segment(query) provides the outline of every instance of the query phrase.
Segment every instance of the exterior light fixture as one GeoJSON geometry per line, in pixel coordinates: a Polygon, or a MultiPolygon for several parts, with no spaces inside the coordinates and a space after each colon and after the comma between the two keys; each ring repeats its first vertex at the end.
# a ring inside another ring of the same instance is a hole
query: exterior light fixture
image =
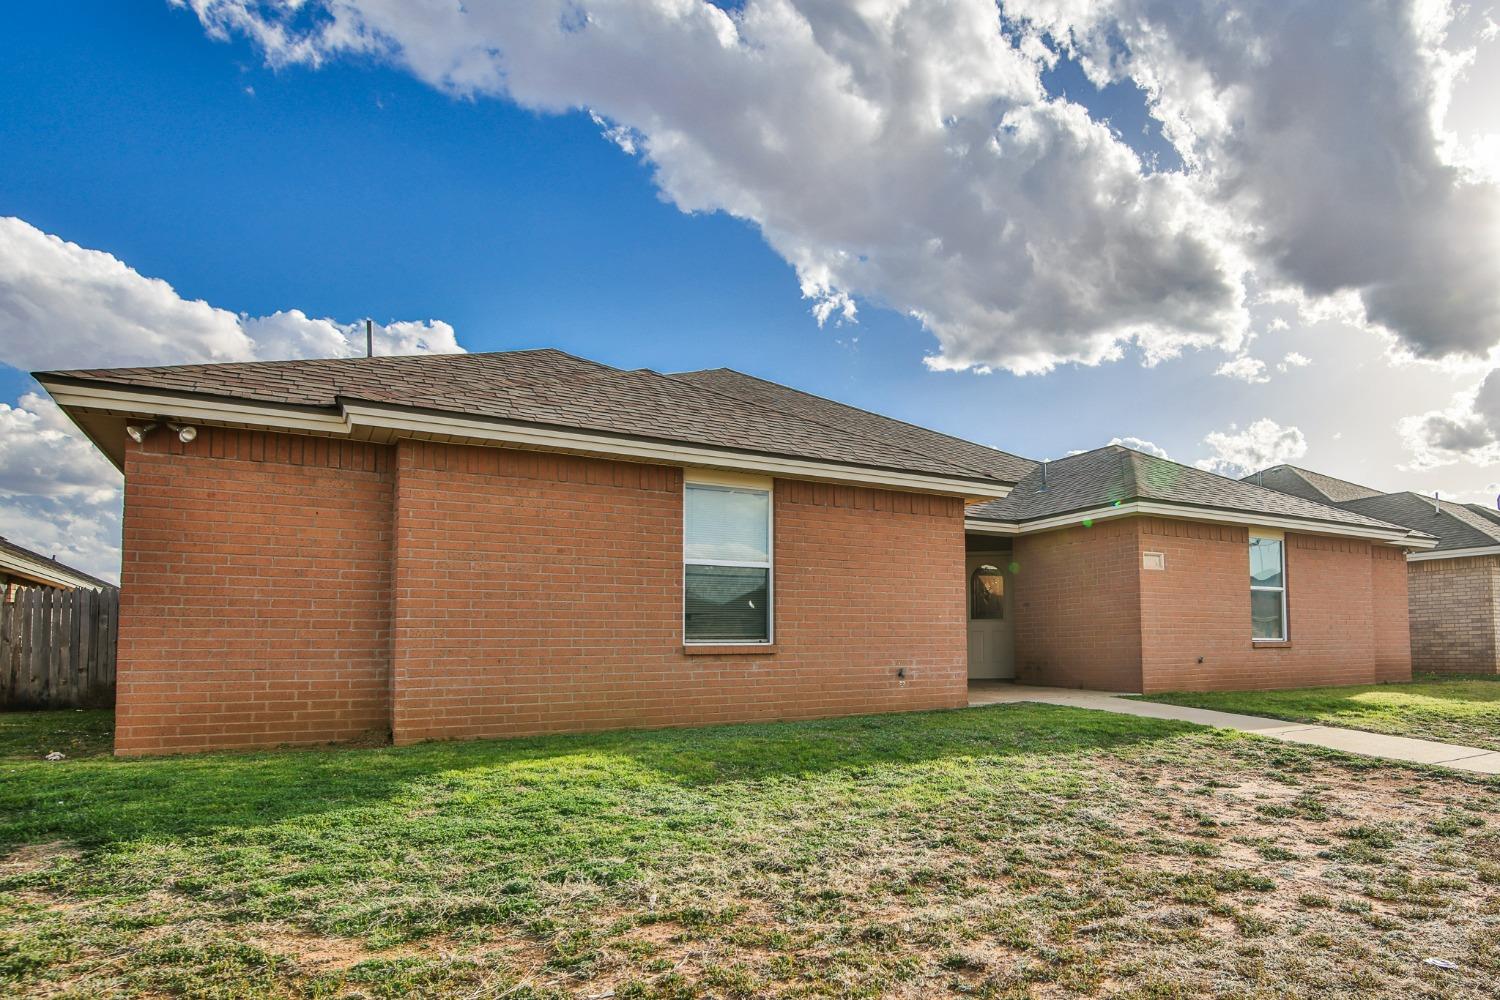
{"type": "Polygon", "coordinates": [[[181,425],[171,423],[167,424],[169,429],[176,431],[180,441],[184,443],[188,443],[194,440],[197,435],[197,431],[195,427],[188,425],[181,425]]]}
{"type": "Polygon", "coordinates": [[[126,432],[129,437],[138,444],[143,442],[144,437],[157,426],[153,423],[142,425],[126,425],[126,432]]]}

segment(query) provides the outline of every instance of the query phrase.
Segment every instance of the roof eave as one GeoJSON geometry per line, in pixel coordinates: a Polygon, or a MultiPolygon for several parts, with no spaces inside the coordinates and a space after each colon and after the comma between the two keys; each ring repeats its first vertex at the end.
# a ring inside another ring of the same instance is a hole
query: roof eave
{"type": "Polygon", "coordinates": [[[1413,536],[1409,530],[1398,526],[1382,527],[1317,520],[1286,515],[1274,515],[1219,508],[1137,499],[1119,503],[1080,509],[1036,519],[1011,522],[978,518],[966,519],[966,530],[984,534],[1011,535],[1033,534],[1110,518],[1129,516],[1155,516],[1186,520],[1208,521],[1317,534],[1365,538],[1404,548],[1429,549],[1438,544],[1438,539],[1413,536]]]}
{"type": "Polygon", "coordinates": [[[388,441],[404,437],[561,452],[659,464],[690,465],[746,470],[787,477],[961,497],[970,503],[1006,497],[1015,483],[830,461],[468,415],[340,398],[336,407],[299,406],[120,385],[39,372],[38,381],[118,468],[123,468],[123,443],[107,438],[94,418],[101,414],[113,420],[151,419],[331,436],[353,440],[388,441]]]}

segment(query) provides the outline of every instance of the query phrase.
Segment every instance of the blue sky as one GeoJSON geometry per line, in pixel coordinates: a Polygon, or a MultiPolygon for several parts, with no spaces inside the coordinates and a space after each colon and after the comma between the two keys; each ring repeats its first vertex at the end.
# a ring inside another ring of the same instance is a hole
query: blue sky
{"type": "MultiPolygon", "coordinates": [[[[917,322],[886,309],[862,308],[857,324],[818,329],[789,269],[749,225],[721,214],[686,215],[658,198],[647,166],[620,153],[583,113],[544,117],[495,100],[454,100],[390,68],[341,63],[318,71],[269,69],[246,41],[211,42],[190,13],[163,5],[91,2],[26,5],[0,43],[0,134],[9,162],[0,211],[82,246],[106,250],[144,274],[165,279],[184,297],[255,315],[296,306],[311,315],[440,318],[452,323],[470,351],[552,346],[616,365],[672,370],[728,366],[1026,454],[1056,455],[1125,434],[1179,441],[1164,410],[1212,406],[1223,389],[1132,366],[1057,371],[1045,378],[929,372],[920,362],[934,343],[917,322]],[[1145,390],[1121,413],[1119,382],[1145,390]],[[1171,407],[1151,404],[1169,392],[1171,407]]],[[[1135,139],[1143,116],[1139,99],[1121,101],[1118,86],[1095,105],[1135,139]]],[[[1075,66],[1048,76],[1075,97],[1095,94],[1075,66]]],[[[0,388],[15,394],[25,381],[12,368],[0,388]]]]}
{"type": "MultiPolygon", "coordinates": [[[[1297,431],[1299,462],[1382,485],[1485,494],[1497,476],[1490,451],[1416,469],[1397,424],[1403,418],[1441,412],[1490,443],[1461,400],[1488,368],[1391,367],[1385,340],[1354,324],[1284,304],[1239,308],[1250,335],[1218,332],[1149,367],[1138,342],[1117,338],[1118,359],[1089,365],[1073,329],[1038,331],[1007,318],[998,333],[963,318],[985,291],[929,292],[887,232],[872,237],[871,260],[894,253],[886,279],[843,276],[858,322],[816,322],[788,248],[823,239],[824,231],[789,229],[774,203],[797,184],[737,176],[766,211],[743,210],[742,191],[701,195],[736,211],[683,210],[691,195],[721,182],[725,170],[697,175],[657,147],[626,153],[568,96],[525,82],[525,93],[442,79],[400,50],[379,56],[331,51],[315,64],[284,57],[238,31],[212,38],[212,16],[167,3],[59,2],[14,8],[0,41],[0,214],[166,282],[175,296],[255,318],[290,309],[339,321],[444,320],[469,351],[551,346],[617,365],[672,370],[728,366],[1033,457],[1054,457],[1125,435],[1151,442],[1181,461],[1210,461],[1226,450],[1209,436],[1236,434],[1260,420],[1297,431]],[[1022,340],[1047,359],[1047,373],[1012,375],[1022,340]],[[1253,353],[1268,375],[1263,382],[1214,373],[1253,353]],[[935,371],[923,358],[941,355],[966,371],[935,371]],[[1311,364],[1277,366],[1291,352],[1311,364]]],[[[1187,178],[1183,158],[1131,78],[1094,86],[1077,60],[1064,57],[1038,75],[1047,95],[1074,102],[1156,170],[1187,178]]],[[[94,366],[98,350],[56,325],[0,320],[0,399],[14,405],[36,387],[19,368],[94,366]]],[[[644,69],[615,107],[605,80],[601,118],[651,140],[671,132],[695,139],[692,113],[662,96],[656,108],[644,69]]],[[[1177,288],[1109,308],[1135,309],[1172,336],[1228,309],[1224,295],[1181,318],[1152,303],[1190,299],[1205,283],[1193,274],[1177,288]]],[[[1063,218],[1080,199],[1044,190],[1048,178],[1033,174],[1005,196],[1047,198],[1034,218],[1063,218]]],[[[0,482],[0,534],[42,533],[42,500],[6,521],[4,482],[0,482]]],[[[1025,290],[1003,304],[1043,326],[1055,322],[1044,292],[1025,290]]],[[[1256,261],[1249,286],[1264,284],[1272,263],[1256,261]]],[[[514,77],[546,75],[546,65],[514,66],[514,77]]],[[[28,502],[23,487],[10,487],[12,512],[28,502]]],[[[871,203],[867,211],[901,217],[901,207],[871,203]]],[[[728,110],[743,109],[746,98],[726,95],[728,110]]]]}

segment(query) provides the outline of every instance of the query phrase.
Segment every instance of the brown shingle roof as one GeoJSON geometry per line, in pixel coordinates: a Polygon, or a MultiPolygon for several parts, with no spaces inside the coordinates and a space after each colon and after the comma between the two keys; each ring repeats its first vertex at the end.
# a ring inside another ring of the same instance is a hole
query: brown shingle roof
{"type": "Polygon", "coordinates": [[[904,424],[835,404],[814,414],[809,404],[738,392],[646,370],[624,371],[553,350],[496,353],[238,363],[37,373],[43,379],[103,384],[329,410],[346,400],[644,438],[995,483],[1013,483],[1023,470],[1023,460],[973,444],[964,452],[943,435],[931,435],[948,443],[939,449],[904,424]]]}
{"type": "Polygon", "coordinates": [[[1112,445],[1051,462],[1046,467],[1046,486],[1040,466],[1021,481],[1007,497],[970,507],[968,518],[1019,523],[1141,500],[1364,527],[1391,529],[1400,526],[1337,507],[1267,489],[1117,445],[1112,445]]]}
{"type": "Polygon", "coordinates": [[[1338,503],[1381,495],[1379,491],[1362,485],[1298,467],[1283,464],[1271,467],[1245,477],[1242,481],[1322,503],[1338,503]]]}
{"type": "Polygon", "coordinates": [[[1405,526],[1438,537],[1439,543],[1432,551],[1439,552],[1460,549],[1500,547],[1500,524],[1490,518],[1487,513],[1477,513],[1466,505],[1437,499],[1412,492],[1400,492],[1348,501],[1340,505],[1344,508],[1405,526]]]}
{"type": "Polygon", "coordinates": [[[670,376],[725,394],[787,412],[831,427],[857,431],[912,451],[935,456],[993,477],[1012,482],[1018,481],[1035,467],[1035,461],[861,409],[726,368],[676,373],[670,376]]]}

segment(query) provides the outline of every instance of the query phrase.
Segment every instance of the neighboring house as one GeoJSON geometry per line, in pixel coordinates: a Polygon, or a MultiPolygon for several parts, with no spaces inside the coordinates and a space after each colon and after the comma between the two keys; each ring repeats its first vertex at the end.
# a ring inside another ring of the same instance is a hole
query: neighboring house
{"type": "Polygon", "coordinates": [[[17,588],[36,586],[58,589],[110,589],[113,585],[60,563],[54,558],[45,556],[15,544],[0,536],[0,598],[9,601],[17,588]]]}
{"type": "Polygon", "coordinates": [[[127,754],[351,739],[388,732],[395,742],[962,707],[969,678],[1022,674],[1043,683],[1244,687],[1404,675],[1404,576],[1381,567],[1432,540],[1408,530],[1115,449],[1050,465],[1047,488],[1060,491],[1072,468],[1089,474],[1076,503],[1037,514],[1038,463],[724,369],[674,375],[622,370],[547,350],[489,354],[254,363],[42,373],[37,379],[126,476],[116,751],[127,754]],[[1143,637],[1134,647],[1103,627],[1112,622],[1143,637]],[[1157,481],[1200,484],[1177,495],[1157,481]]]}
{"type": "Polygon", "coordinates": [[[1252,475],[1247,480],[1306,497],[1311,491],[1340,508],[1437,536],[1437,546],[1408,554],[1409,615],[1413,668],[1424,672],[1500,674],[1500,513],[1472,504],[1460,504],[1411,492],[1388,493],[1283,464],[1252,475]]]}
{"type": "Polygon", "coordinates": [[[1042,465],[1026,476],[1006,498],[973,507],[968,513],[969,549],[995,552],[986,564],[1007,567],[1014,619],[1014,673],[1025,682],[1131,691],[1286,687],[1409,679],[1404,552],[1432,546],[1431,538],[1368,516],[1241,482],[1114,445],[1042,465]]]}

